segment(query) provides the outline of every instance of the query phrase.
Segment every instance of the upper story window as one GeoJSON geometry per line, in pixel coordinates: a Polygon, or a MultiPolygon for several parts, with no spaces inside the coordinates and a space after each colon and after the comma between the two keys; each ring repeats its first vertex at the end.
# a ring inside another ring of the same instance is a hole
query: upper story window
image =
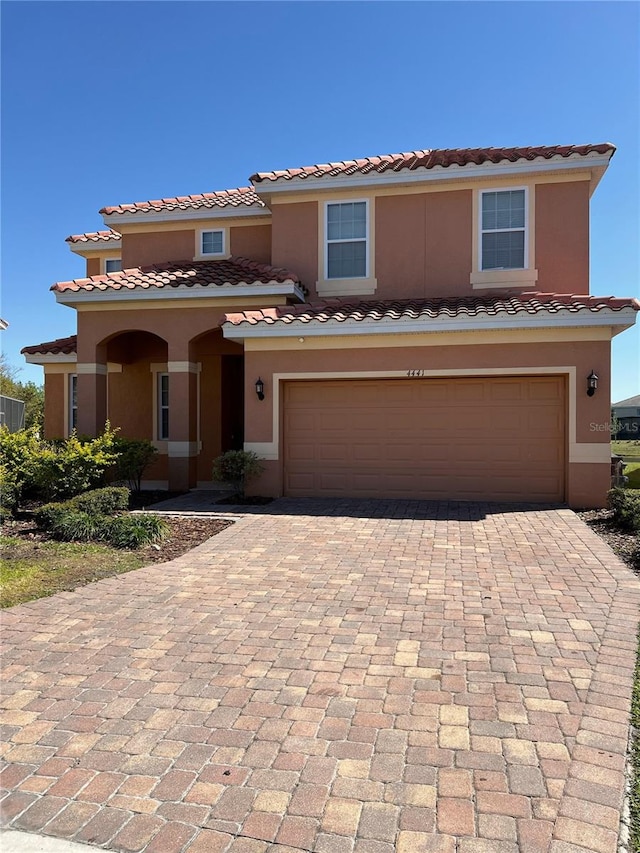
{"type": "Polygon", "coordinates": [[[225,253],[224,240],[224,230],[201,231],[200,240],[200,254],[203,256],[220,256],[225,253]]]}
{"type": "Polygon", "coordinates": [[[527,218],[526,214],[527,206],[526,188],[500,191],[483,191],[480,196],[481,200],[481,270],[496,270],[525,269],[527,264],[527,240],[526,236],[527,218]]]}
{"type": "Polygon", "coordinates": [[[121,258],[110,258],[105,260],[105,273],[110,273],[117,272],[122,270],[122,262],[121,258]]]}
{"type": "Polygon", "coordinates": [[[326,208],[326,251],[325,266],[327,279],[367,278],[368,272],[368,205],[366,200],[340,203],[327,203],[326,208]]]}

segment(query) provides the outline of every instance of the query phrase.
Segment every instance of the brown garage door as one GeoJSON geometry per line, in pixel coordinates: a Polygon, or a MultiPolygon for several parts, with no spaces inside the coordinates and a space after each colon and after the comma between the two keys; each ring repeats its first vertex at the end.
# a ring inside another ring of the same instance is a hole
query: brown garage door
{"type": "Polygon", "coordinates": [[[562,377],[536,377],[363,380],[291,382],[285,385],[284,422],[284,493],[291,496],[385,497],[464,500],[536,501],[561,501],[564,496],[564,423],[565,419],[564,384],[562,377]]]}

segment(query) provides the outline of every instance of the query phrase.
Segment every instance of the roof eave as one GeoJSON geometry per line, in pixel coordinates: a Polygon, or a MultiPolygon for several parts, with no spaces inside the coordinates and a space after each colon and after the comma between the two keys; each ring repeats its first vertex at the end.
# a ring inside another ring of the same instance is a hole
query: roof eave
{"type": "Polygon", "coordinates": [[[67,241],[71,252],[83,256],[104,252],[108,250],[118,250],[122,248],[122,239],[94,241],[83,241],[73,242],[67,241]]]}
{"type": "Polygon", "coordinates": [[[77,362],[77,353],[22,353],[27,363],[34,364],[44,365],[56,363],[73,363],[77,362]]]}
{"type": "Polygon", "coordinates": [[[520,160],[514,163],[506,160],[499,163],[488,162],[476,164],[423,167],[414,170],[404,169],[379,173],[372,171],[366,174],[356,173],[351,175],[290,177],[266,178],[253,185],[256,193],[268,204],[272,195],[283,193],[361,188],[368,186],[408,186],[421,183],[496,177],[506,177],[511,175],[542,174],[582,170],[592,170],[591,193],[605,172],[614,151],[604,153],[573,154],[568,157],[557,155],[549,159],[542,157],[531,160],[520,160]]]}
{"type": "Polygon", "coordinates": [[[228,321],[222,324],[223,336],[227,339],[240,342],[248,338],[283,337],[320,337],[451,332],[553,328],[581,328],[610,327],[613,336],[633,326],[636,321],[637,311],[632,307],[615,310],[605,307],[596,312],[586,310],[575,313],[564,311],[554,314],[547,312],[531,315],[523,312],[512,315],[483,315],[450,317],[446,316],[436,317],[366,320],[340,320],[331,319],[326,321],[294,319],[286,323],[280,321],[251,323],[246,321],[236,325],[228,321]]]}
{"type": "Polygon", "coordinates": [[[126,211],[119,213],[102,214],[105,226],[117,228],[122,225],[197,220],[226,219],[270,217],[271,213],[265,206],[252,206],[244,205],[236,207],[231,205],[223,207],[191,208],[186,210],[177,210],[169,211],[165,210],[151,211],[126,211]]]}
{"type": "Polygon", "coordinates": [[[144,288],[140,287],[115,289],[111,288],[100,289],[95,287],[91,290],[84,289],[74,290],[67,288],[63,290],[53,290],[57,303],[69,306],[107,302],[121,302],[142,300],[149,301],[161,300],[218,298],[222,301],[231,297],[241,297],[270,296],[291,297],[302,303],[305,299],[305,295],[299,283],[287,278],[284,282],[273,281],[266,283],[215,285],[186,285],[144,288]]]}

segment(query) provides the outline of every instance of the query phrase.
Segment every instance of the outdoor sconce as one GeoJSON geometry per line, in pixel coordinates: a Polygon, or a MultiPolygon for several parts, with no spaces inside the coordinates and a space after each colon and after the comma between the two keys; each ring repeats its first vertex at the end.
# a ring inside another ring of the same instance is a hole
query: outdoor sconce
{"type": "Polygon", "coordinates": [[[598,377],[593,370],[587,379],[587,395],[591,397],[594,395],[597,388],[598,382],[598,377]]]}
{"type": "Polygon", "coordinates": [[[258,378],[255,384],[255,388],[257,396],[260,401],[263,401],[265,397],[264,390],[264,384],[260,377],[258,378]]]}

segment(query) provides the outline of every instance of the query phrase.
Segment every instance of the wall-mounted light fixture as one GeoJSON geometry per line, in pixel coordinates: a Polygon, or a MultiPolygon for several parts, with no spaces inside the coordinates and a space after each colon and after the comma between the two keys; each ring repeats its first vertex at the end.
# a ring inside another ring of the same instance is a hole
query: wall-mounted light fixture
{"type": "Polygon", "coordinates": [[[257,396],[260,401],[263,401],[265,397],[264,390],[264,384],[260,377],[258,378],[255,384],[255,388],[257,396]]]}
{"type": "Polygon", "coordinates": [[[594,395],[597,388],[599,378],[593,370],[587,378],[587,395],[591,397],[594,395]]]}

